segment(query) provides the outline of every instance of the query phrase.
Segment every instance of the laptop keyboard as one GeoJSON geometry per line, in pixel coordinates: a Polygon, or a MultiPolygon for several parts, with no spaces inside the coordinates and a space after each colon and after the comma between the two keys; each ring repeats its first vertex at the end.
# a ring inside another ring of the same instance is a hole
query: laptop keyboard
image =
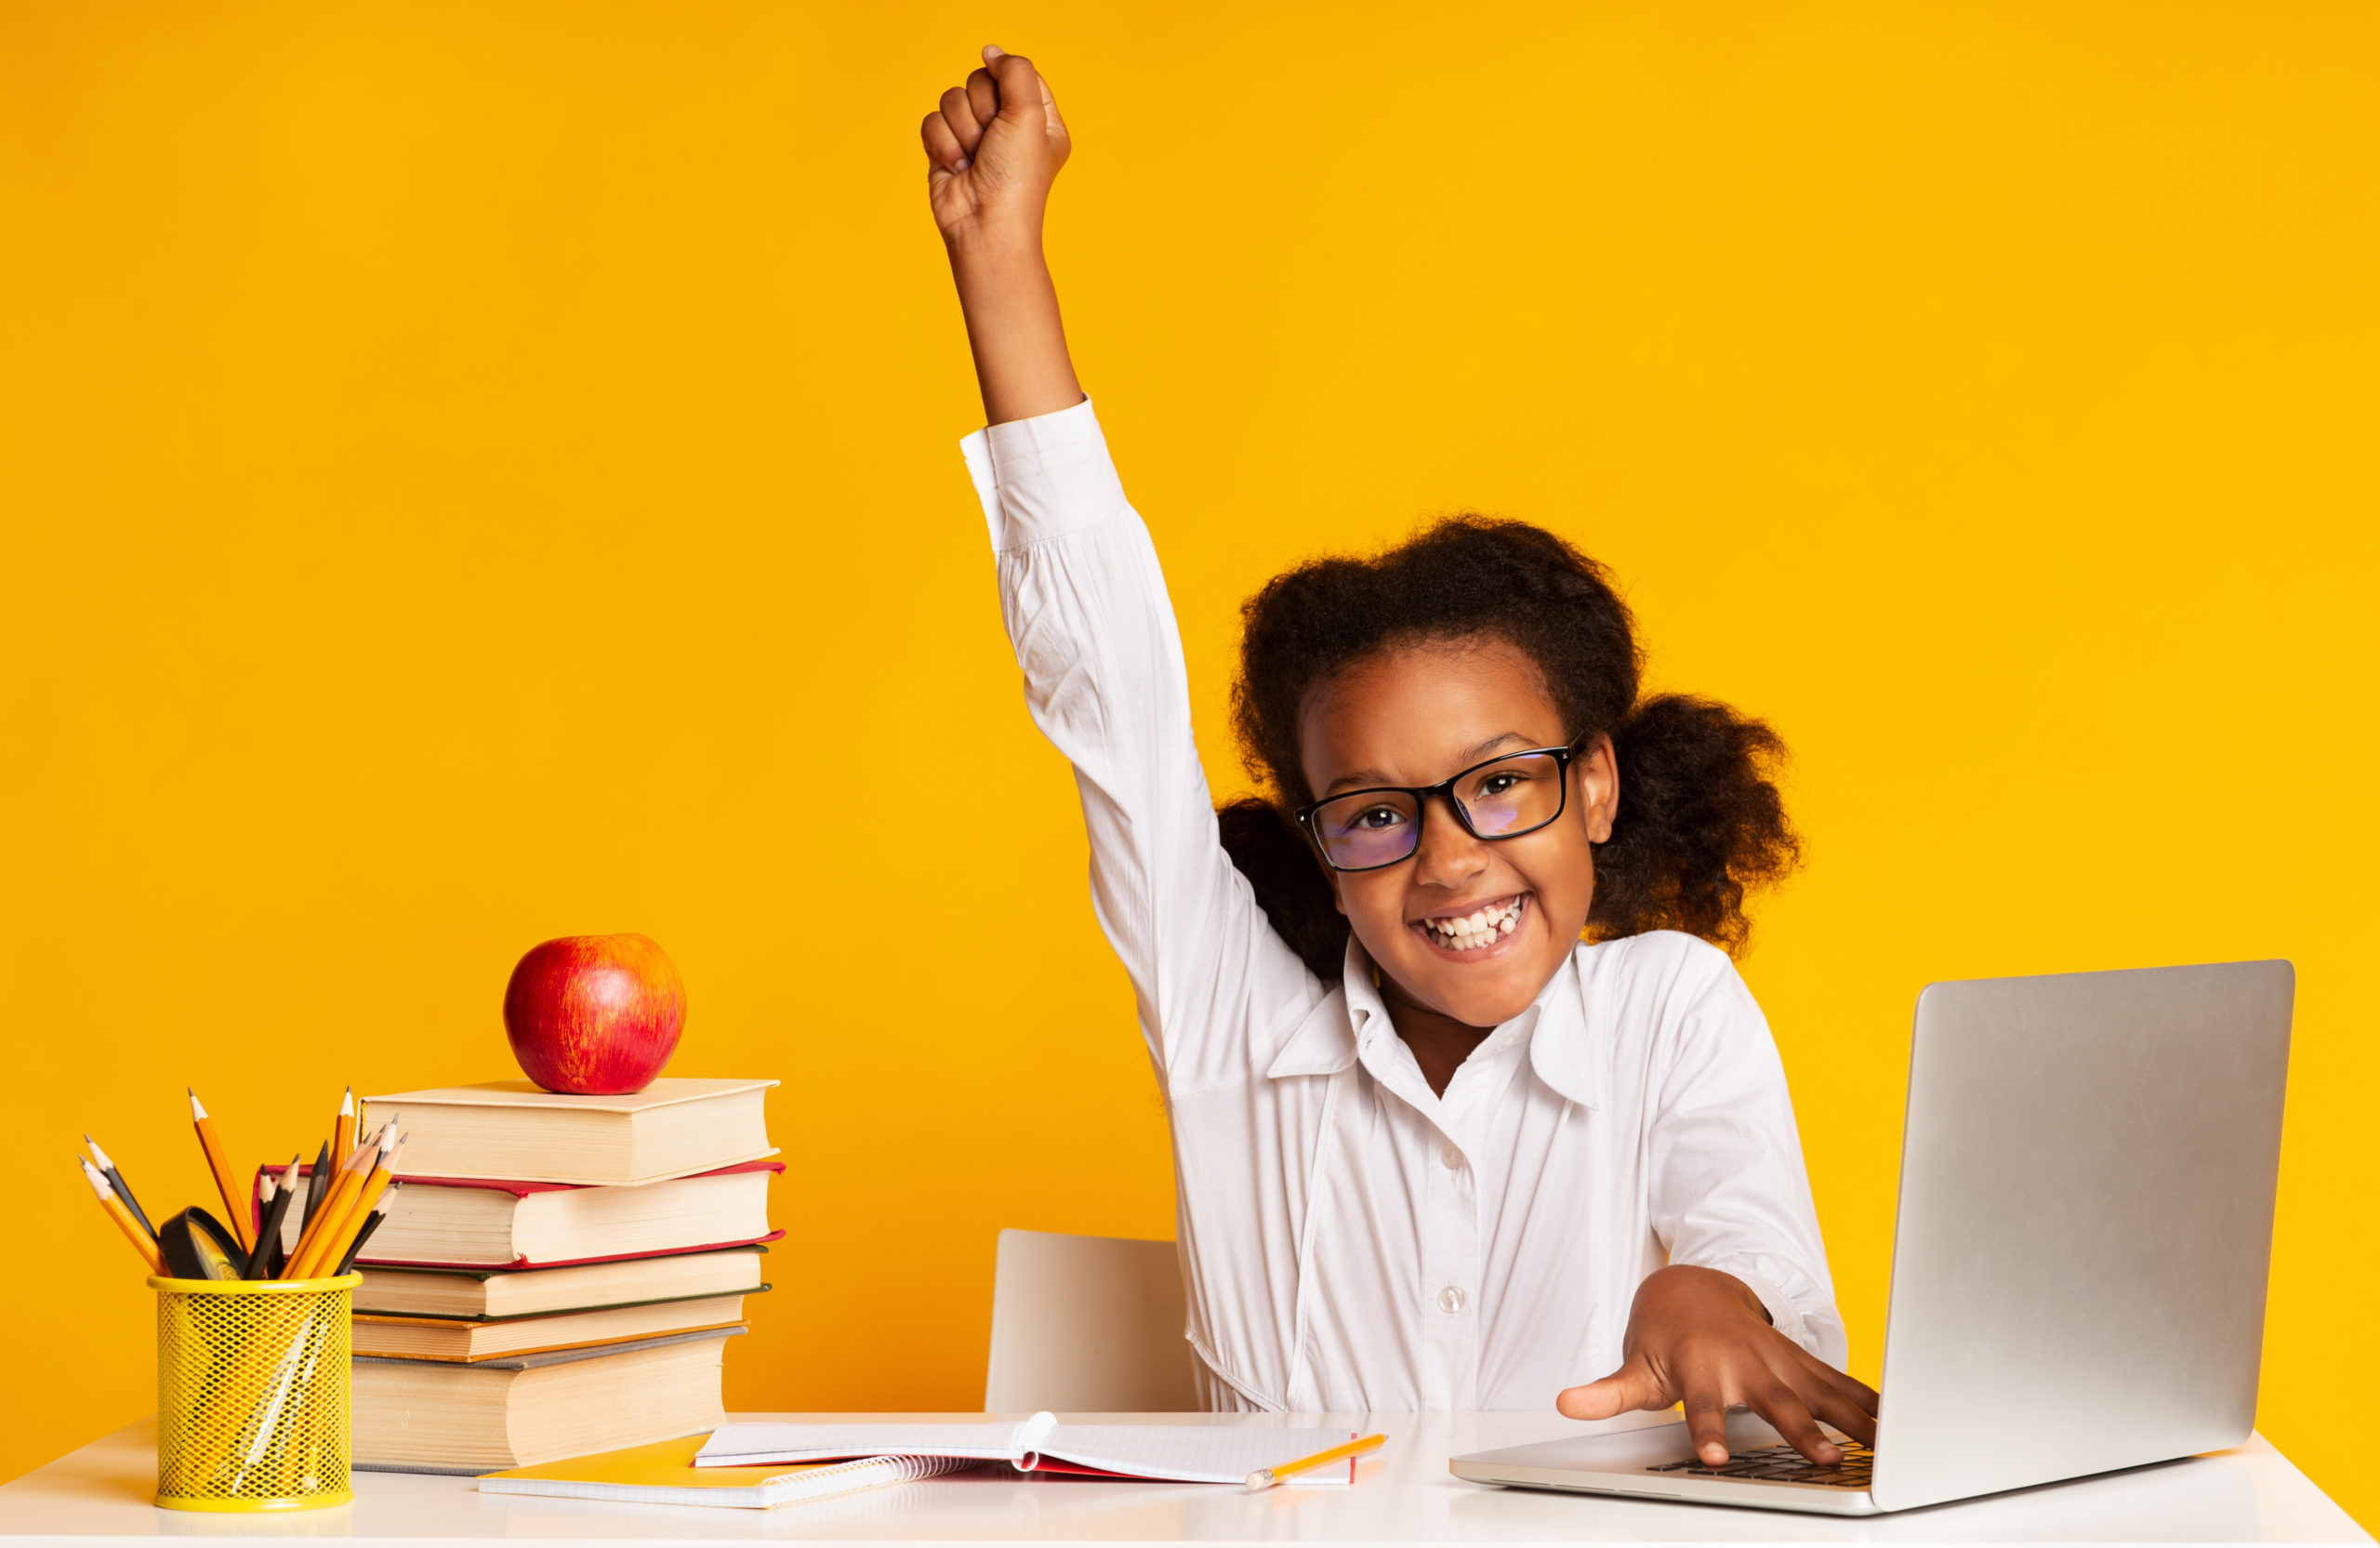
{"type": "Polygon", "coordinates": [[[1760,1481],[1772,1481],[1859,1489],[1870,1488],[1873,1459],[1872,1450],[1855,1442],[1841,1443],[1844,1460],[1830,1468],[1811,1462],[1787,1444],[1739,1452],[1716,1467],[1693,1459],[1646,1467],[1647,1472],[1760,1481]]]}

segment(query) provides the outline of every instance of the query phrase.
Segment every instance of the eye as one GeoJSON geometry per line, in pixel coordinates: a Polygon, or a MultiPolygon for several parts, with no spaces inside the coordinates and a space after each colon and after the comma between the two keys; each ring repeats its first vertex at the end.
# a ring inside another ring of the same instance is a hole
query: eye
{"type": "Polygon", "coordinates": [[[1392,806],[1382,805],[1365,809],[1355,815],[1350,827],[1367,830],[1379,830],[1402,823],[1404,819],[1403,813],[1392,806]]]}
{"type": "Polygon", "coordinates": [[[1518,773],[1500,772],[1489,775],[1482,781],[1478,790],[1481,795],[1490,797],[1506,793],[1524,780],[1518,773]]]}

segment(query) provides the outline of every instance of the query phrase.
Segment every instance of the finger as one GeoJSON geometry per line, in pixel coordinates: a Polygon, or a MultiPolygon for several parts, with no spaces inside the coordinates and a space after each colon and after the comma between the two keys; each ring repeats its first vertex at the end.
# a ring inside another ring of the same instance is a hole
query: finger
{"type": "Polygon", "coordinates": [[[976,69],[967,77],[964,93],[977,120],[987,126],[998,116],[1003,100],[1001,92],[992,73],[986,69],[976,69]]]}
{"type": "Polygon", "coordinates": [[[1564,1391],[1557,1396],[1556,1409],[1567,1417],[1581,1420],[1603,1420],[1629,1410],[1663,1409],[1674,1401],[1642,1361],[1633,1357],[1619,1370],[1600,1380],[1564,1391]]]}
{"type": "Polygon", "coordinates": [[[1726,1434],[1726,1405],[1714,1383],[1689,1383],[1683,1400],[1687,1433],[1693,1450],[1706,1465],[1717,1466],[1727,1461],[1729,1453],[1726,1434]]]}
{"type": "Polygon", "coordinates": [[[1873,1415],[1847,1395],[1830,1383],[1802,1389],[1801,1395],[1805,1403],[1815,1415],[1864,1445],[1873,1446],[1876,1433],[1876,1421],[1873,1415]]]}
{"type": "Polygon", "coordinates": [[[1035,129],[1052,126],[1054,99],[1049,94],[1031,60],[1023,55],[1004,54],[987,62],[986,69],[998,85],[999,107],[1004,116],[1020,123],[1029,123],[1035,129]]]}
{"type": "Polygon", "coordinates": [[[963,171],[968,164],[968,158],[943,114],[937,112],[926,114],[921,128],[921,139],[932,167],[934,171],[948,175],[963,171]]]}
{"type": "Polygon", "coordinates": [[[983,126],[988,116],[975,113],[969,91],[959,87],[953,87],[943,95],[939,103],[940,114],[947,125],[963,155],[973,157],[983,134],[983,126]]]}
{"type": "Polygon", "coordinates": [[[1756,1387],[1749,1396],[1750,1406],[1806,1460],[1823,1466],[1832,1466],[1844,1460],[1841,1449],[1820,1429],[1801,1395],[1780,1381],[1756,1387]]]}
{"type": "Polygon", "coordinates": [[[1796,1386],[1806,1385],[1805,1378],[1815,1380],[1833,1390],[1871,1416],[1880,1411],[1880,1395],[1874,1388],[1809,1355],[1799,1347],[1789,1343],[1799,1369],[1798,1374],[1778,1372],[1796,1386]]]}
{"type": "Polygon", "coordinates": [[[1061,136],[1066,135],[1065,126],[1054,99],[1054,95],[1047,75],[1036,67],[1036,75],[1047,127],[1061,136]]]}
{"type": "Polygon", "coordinates": [[[1829,1386],[1844,1394],[1871,1416],[1881,1413],[1881,1396],[1876,1389],[1842,1371],[1822,1366],[1829,1386]]]}

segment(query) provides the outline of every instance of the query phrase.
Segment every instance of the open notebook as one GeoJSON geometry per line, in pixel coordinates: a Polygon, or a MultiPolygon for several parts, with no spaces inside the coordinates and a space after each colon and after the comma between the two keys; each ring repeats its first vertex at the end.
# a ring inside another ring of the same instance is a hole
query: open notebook
{"type": "MultiPolygon", "coordinates": [[[[1358,1437],[1354,1430],[1204,1425],[1065,1424],[1044,1411],[1025,1420],[962,1423],[874,1423],[811,1424],[735,1422],[719,1428],[694,1457],[696,1469],[888,1457],[956,1459],[971,1462],[1008,1462],[1018,1471],[1145,1480],[1240,1484],[1252,1473],[1304,1458],[1358,1437]]],[[[1334,1476],[1353,1481],[1353,1460],[1341,1471],[1336,1466],[1306,1475],[1317,1481],[1334,1476]]]]}
{"type": "Polygon", "coordinates": [[[694,1457],[707,1437],[698,1436],[483,1475],[477,1486],[483,1492],[653,1503],[760,1508],[826,1499],[981,1465],[967,1460],[921,1457],[879,1457],[842,1462],[775,1467],[695,1468],[694,1457]]]}

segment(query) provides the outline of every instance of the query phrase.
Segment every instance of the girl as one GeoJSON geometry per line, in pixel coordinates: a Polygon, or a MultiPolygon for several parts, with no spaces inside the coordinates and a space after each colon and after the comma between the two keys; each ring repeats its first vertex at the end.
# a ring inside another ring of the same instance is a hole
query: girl
{"type": "Polygon", "coordinates": [[[1127,969],[1171,1119],[1192,1343],[1209,1408],[1310,1411],[1529,1409],[1590,1419],[1682,1403],[1699,1453],[1724,1462],[1726,1408],[1749,1404],[1815,1462],[1842,1460],[1818,1420],[1870,1442],[1877,1395],[1837,1369],[1844,1345],[1779,1062],[1761,1013],[1716,942],[1741,944],[1743,888],[1790,868],[1794,842],[1763,764],[1780,750],[1768,730],[1703,700],[1639,697],[1629,615],[1597,567],[1545,531],[1458,517],[1373,560],[1324,560],[1275,579],[1249,605],[1235,720],[1275,798],[1213,810],[1192,738],[1182,653],[1150,536],[1127,502],[1069,359],[1040,241],[1044,205],[1071,144],[1051,93],[1027,60],[994,50],[923,122],[932,208],[950,254],[990,427],[963,443],[996,548],[1003,609],[1037,723],[1075,765],[1091,840],[1094,911],[1127,969]]]}

